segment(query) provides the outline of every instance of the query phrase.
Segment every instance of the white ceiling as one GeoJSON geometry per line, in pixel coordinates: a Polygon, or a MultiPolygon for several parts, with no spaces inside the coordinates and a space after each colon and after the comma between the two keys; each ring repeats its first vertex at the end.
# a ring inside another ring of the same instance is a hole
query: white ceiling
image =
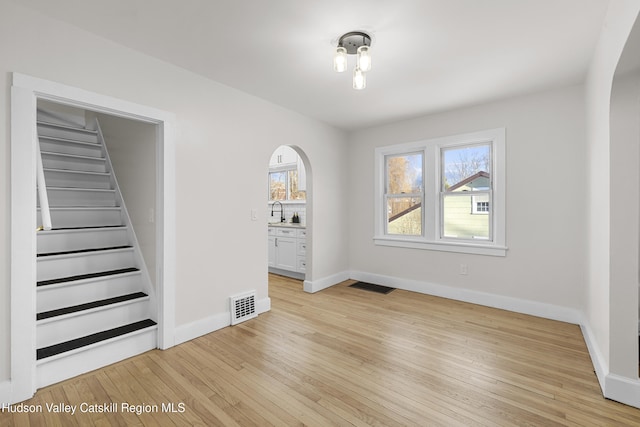
{"type": "Polygon", "coordinates": [[[343,129],[349,130],[479,103],[582,81],[602,26],[608,0],[214,0],[14,0],[48,15],[199,74],[343,129]],[[351,89],[351,72],[339,74],[332,71],[332,58],[335,42],[341,34],[355,30],[364,30],[374,37],[372,48],[373,67],[367,76],[367,87],[363,92],[351,89]]]}

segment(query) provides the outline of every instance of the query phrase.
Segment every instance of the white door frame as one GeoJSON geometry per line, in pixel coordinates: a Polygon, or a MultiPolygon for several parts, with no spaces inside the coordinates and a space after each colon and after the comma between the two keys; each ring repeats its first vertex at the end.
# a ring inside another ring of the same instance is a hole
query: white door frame
{"type": "Polygon", "coordinates": [[[156,250],[158,310],[158,345],[162,350],[175,345],[175,237],[175,115],[168,112],[14,72],[11,93],[11,260],[10,264],[11,300],[11,401],[15,403],[31,398],[36,390],[36,163],[36,112],[38,99],[47,100],[79,108],[153,124],[158,128],[156,144],[157,160],[157,184],[156,205],[157,221],[156,250]]]}

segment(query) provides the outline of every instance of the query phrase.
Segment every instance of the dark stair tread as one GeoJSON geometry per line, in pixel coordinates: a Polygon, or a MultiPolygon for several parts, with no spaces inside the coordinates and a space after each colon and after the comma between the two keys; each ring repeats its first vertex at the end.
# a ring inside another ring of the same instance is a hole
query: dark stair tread
{"type": "Polygon", "coordinates": [[[133,293],[110,298],[77,305],[62,308],[43,312],[37,314],[37,320],[42,320],[67,314],[74,313],[91,309],[110,305],[122,302],[129,301],[148,296],[148,295],[142,292],[133,293]]]}
{"type": "Polygon", "coordinates": [[[120,249],[128,249],[133,247],[129,245],[123,245],[121,246],[108,247],[98,248],[94,248],[74,250],[69,251],[51,252],[47,253],[37,254],[38,257],[43,257],[59,255],[77,254],[84,253],[103,251],[113,250],[120,249]]]}
{"type": "Polygon", "coordinates": [[[136,272],[140,270],[137,268],[131,267],[129,268],[120,269],[84,274],[80,275],[70,276],[47,280],[39,281],[37,282],[37,286],[44,286],[79,280],[103,277],[125,273],[136,272]]]}
{"type": "Polygon", "coordinates": [[[37,349],[37,361],[46,358],[83,347],[120,336],[156,325],[155,321],[148,319],[108,330],[103,331],[75,339],[50,346],[37,349]]]}

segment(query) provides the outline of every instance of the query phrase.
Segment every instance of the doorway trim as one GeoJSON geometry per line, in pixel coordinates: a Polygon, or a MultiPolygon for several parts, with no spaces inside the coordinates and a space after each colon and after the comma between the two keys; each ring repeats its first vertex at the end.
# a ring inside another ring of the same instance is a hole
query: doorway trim
{"type": "Polygon", "coordinates": [[[165,349],[174,346],[175,314],[175,276],[176,268],[175,245],[176,241],[175,206],[175,114],[77,88],[13,72],[11,92],[11,232],[10,244],[11,250],[10,270],[11,314],[10,349],[11,363],[11,402],[20,402],[33,396],[36,390],[36,236],[34,232],[36,221],[36,133],[37,103],[39,99],[156,125],[156,184],[156,207],[157,219],[156,240],[156,284],[158,299],[158,348],[165,349]]]}

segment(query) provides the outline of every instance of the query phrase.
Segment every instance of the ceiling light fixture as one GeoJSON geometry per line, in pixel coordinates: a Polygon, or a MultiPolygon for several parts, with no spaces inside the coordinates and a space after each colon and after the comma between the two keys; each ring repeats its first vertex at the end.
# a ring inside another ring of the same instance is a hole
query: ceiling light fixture
{"type": "Polygon", "coordinates": [[[371,41],[371,37],[367,34],[363,32],[350,32],[343,35],[339,38],[334,57],[334,70],[337,72],[344,72],[347,68],[347,55],[357,55],[356,64],[353,75],[353,88],[360,91],[366,87],[366,74],[371,68],[371,56],[370,51],[371,41]]]}

